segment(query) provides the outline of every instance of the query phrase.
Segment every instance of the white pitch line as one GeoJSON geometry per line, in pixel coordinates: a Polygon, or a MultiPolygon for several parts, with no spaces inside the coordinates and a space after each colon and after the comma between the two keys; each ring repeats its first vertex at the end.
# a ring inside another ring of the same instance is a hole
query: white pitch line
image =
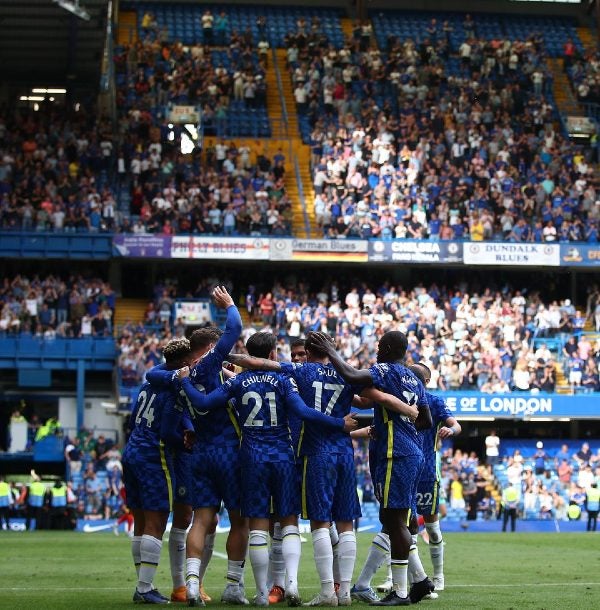
{"type": "Polygon", "coordinates": [[[446,588],[469,588],[474,587],[497,588],[506,588],[511,587],[515,588],[520,587],[554,587],[577,586],[596,586],[600,585],[600,582],[568,582],[564,583],[529,583],[497,584],[454,584],[446,585],[446,588]]]}
{"type": "MultiPolygon", "coordinates": [[[[460,584],[446,585],[446,588],[472,588],[476,587],[493,588],[505,588],[510,587],[514,588],[523,587],[551,587],[588,586],[600,586],[600,582],[565,582],[563,583],[546,583],[542,584],[536,583],[506,584],[460,584]]],[[[44,591],[119,591],[130,591],[132,587],[44,587],[44,591]]],[[[38,587],[0,587],[0,591],[38,591],[38,587]]]]}

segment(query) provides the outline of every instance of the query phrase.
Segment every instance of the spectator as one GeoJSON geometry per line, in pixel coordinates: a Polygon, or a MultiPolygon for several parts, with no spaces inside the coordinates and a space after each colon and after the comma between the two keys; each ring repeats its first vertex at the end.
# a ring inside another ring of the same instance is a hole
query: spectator
{"type": "Polygon", "coordinates": [[[486,457],[486,463],[492,465],[498,463],[499,459],[499,452],[500,440],[497,435],[495,430],[491,430],[489,434],[485,439],[486,457]]]}

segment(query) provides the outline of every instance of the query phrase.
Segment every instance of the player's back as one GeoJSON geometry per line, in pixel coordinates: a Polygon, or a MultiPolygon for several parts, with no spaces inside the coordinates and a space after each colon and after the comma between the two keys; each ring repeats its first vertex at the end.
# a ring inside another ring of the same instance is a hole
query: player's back
{"type": "Polygon", "coordinates": [[[159,447],[161,439],[161,428],[165,409],[175,402],[175,397],[169,389],[158,389],[147,383],[143,383],[130,419],[130,426],[131,432],[127,446],[132,449],[155,449],[159,447]]]}
{"type": "MultiPolygon", "coordinates": [[[[379,406],[374,411],[374,421],[376,428],[378,457],[398,457],[422,454],[421,444],[414,424],[409,417],[394,412],[390,412],[379,406]]],[[[418,379],[406,366],[396,363],[378,363],[370,367],[374,387],[395,396],[410,405],[427,405],[424,387],[418,379]]]]}
{"type": "Polygon", "coordinates": [[[225,382],[224,387],[235,401],[242,433],[241,451],[243,455],[249,456],[255,461],[294,461],[289,430],[286,403],[287,395],[294,390],[293,381],[278,373],[257,371],[246,371],[225,382]]]}
{"type": "MultiPolygon", "coordinates": [[[[332,365],[310,362],[308,363],[282,364],[282,371],[288,374],[295,379],[301,397],[308,406],[333,417],[343,418],[350,413],[355,389],[345,381],[332,365]]],[[[311,422],[304,422],[301,429],[297,451],[297,455],[313,455],[324,452],[349,454],[353,453],[352,442],[349,435],[340,430],[331,429],[311,422]]]]}

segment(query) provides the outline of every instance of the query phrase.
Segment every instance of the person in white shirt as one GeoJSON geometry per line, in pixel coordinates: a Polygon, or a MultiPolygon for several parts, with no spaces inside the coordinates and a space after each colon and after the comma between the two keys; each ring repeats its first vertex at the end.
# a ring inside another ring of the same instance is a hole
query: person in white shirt
{"type": "Polygon", "coordinates": [[[500,440],[497,435],[495,430],[491,430],[489,435],[486,437],[485,441],[486,463],[492,465],[498,463],[499,459],[499,454],[500,440]]]}
{"type": "Polygon", "coordinates": [[[304,114],[307,104],[307,92],[305,87],[303,84],[299,83],[294,91],[294,96],[297,106],[297,110],[299,114],[304,114]]]}

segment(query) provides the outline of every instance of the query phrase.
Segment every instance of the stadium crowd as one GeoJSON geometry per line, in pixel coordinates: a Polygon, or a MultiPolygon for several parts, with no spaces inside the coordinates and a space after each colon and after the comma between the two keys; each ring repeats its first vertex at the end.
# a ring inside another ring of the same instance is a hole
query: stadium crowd
{"type": "Polygon", "coordinates": [[[147,39],[118,49],[119,53],[115,56],[115,66],[118,73],[128,76],[120,80],[119,101],[127,109],[147,110],[153,112],[164,112],[169,104],[201,106],[203,117],[209,119],[224,119],[229,108],[256,108],[265,106],[267,91],[265,81],[266,59],[245,36],[234,34],[228,48],[221,50],[213,50],[198,43],[190,46],[184,46],[181,42],[153,41],[147,39]]]}
{"type": "MultiPolygon", "coordinates": [[[[337,338],[339,352],[354,366],[363,367],[374,361],[377,339],[388,330],[400,330],[408,335],[407,362],[426,362],[433,371],[429,388],[441,390],[477,390],[488,393],[527,391],[553,392],[557,382],[557,363],[561,363],[567,382],[578,391],[600,391],[598,368],[600,361],[600,343],[582,333],[586,315],[583,310],[576,309],[570,300],[546,301],[539,293],[516,290],[472,292],[467,285],[452,287],[420,284],[410,289],[386,283],[378,287],[361,284],[352,287],[345,293],[335,280],[314,292],[303,282],[292,284],[276,281],[270,288],[261,292],[250,286],[244,300],[250,325],[243,330],[244,339],[258,327],[270,328],[278,335],[281,359],[289,359],[288,340],[302,337],[312,330],[322,330],[337,338]]],[[[121,352],[119,363],[124,385],[137,386],[143,379],[144,372],[158,362],[161,347],[170,337],[185,335],[184,321],[172,319],[174,301],[177,297],[200,298],[208,296],[210,287],[220,282],[216,277],[204,279],[195,291],[182,293],[173,279],[156,285],[154,300],[148,304],[144,326],[128,325],[122,329],[118,341],[121,352]]],[[[597,307],[597,293],[591,289],[588,306],[591,316],[597,307]]]]}
{"type": "MultiPolygon", "coordinates": [[[[114,440],[103,434],[82,428],[75,434],[69,435],[60,427],[60,423],[56,421],[57,427],[48,433],[61,438],[64,446],[64,454],[66,469],[65,483],[58,480],[53,486],[45,484],[39,506],[35,506],[36,529],[67,529],[75,526],[75,519],[79,518],[88,520],[116,518],[127,511],[123,494],[121,452],[114,440]],[[63,503],[56,503],[54,488],[63,488],[63,503]]],[[[12,482],[12,498],[10,515],[14,517],[27,517],[27,528],[32,515],[28,508],[31,504],[31,492],[26,485],[18,482],[12,482]]],[[[40,425],[37,416],[31,416],[29,426],[33,433],[31,443],[41,440],[40,431],[48,424],[40,425]]],[[[32,471],[32,482],[40,481],[39,476],[32,471]]]]}
{"type": "Polygon", "coordinates": [[[311,36],[290,36],[287,57],[298,112],[307,129],[304,136],[312,145],[316,219],[325,236],[330,238],[439,239],[505,240],[519,242],[586,241],[597,242],[600,203],[587,153],[567,140],[554,126],[556,117],[549,91],[549,80],[541,38],[533,34],[528,40],[480,40],[471,37],[454,50],[440,28],[422,43],[390,37],[383,52],[371,45],[371,36],[358,28],[352,41],[338,50],[322,41],[318,33],[311,36]]]}
{"type": "Polygon", "coordinates": [[[207,154],[207,164],[169,164],[170,171],[159,173],[148,168],[148,159],[141,155],[134,155],[131,161],[132,193],[130,209],[133,215],[133,224],[121,228],[123,232],[140,233],[215,235],[289,235],[291,228],[291,203],[284,185],[284,156],[278,152],[272,160],[260,154],[256,163],[251,162],[251,152],[248,146],[237,146],[220,141],[207,154]]]}
{"type": "Polygon", "coordinates": [[[0,336],[15,336],[51,339],[57,337],[96,337],[111,336],[116,296],[109,283],[97,278],[88,279],[74,275],[63,278],[57,275],[51,275],[41,278],[37,275],[31,277],[17,275],[13,277],[5,276],[0,287],[0,336]]]}
{"type": "Polygon", "coordinates": [[[600,61],[597,53],[591,53],[581,57],[576,57],[572,61],[567,63],[566,66],[574,91],[581,102],[588,103],[600,103],[600,61]]]}
{"type": "Polygon", "coordinates": [[[93,119],[82,107],[76,112],[68,113],[42,104],[38,111],[21,111],[5,112],[0,119],[0,229],[7,230],[73,232],[112,232],[123,222],[115,200],[115,193],[109,183],[109,174],[114,158],[114,139],[110,123],[102,119],[93,119]]]}
{"type": "Polygon", "coordinates": [[[143,105],[121,116],[120,137],[116,140],[102,121],[94,122],[81,111],[66,119],[50,109],[29,113],[16,112],[3,120],[0,172],[0,229],[13,231],[90,232],[158,233],[168,235],[180,233],[288,235],[291,227],[291,204],[284,187],[285,157],[279,151],[272,160],[260,154],[255,162],[251,148],[221,141],[206,155],[206,163],[186,160],[167,140],[168,124],[156,121],[143,105]],[[128,209],[116,199],[123,190],[132,190],[128,209]]]}
{"type": "Polygon", "coordinates": [[[515,486],[519,493],[520,514],[525,518],[557,519],[559,520],[578,519],[586,509],[587,494],[593,484],[600,486],[600,449],[594,453],[585,441],[577,451],[572,450],[566,443],[557,451],[546,451],[542,441],[536,442],[534,450],[532,440],[532,448],[528,455],[524,456],[520,449],[516,449],[511,455],[505,456],[500,464],[494,466],[494,476],[499,487],[515,486]],[[571,505],[575,505],[580,509],[574,513],[568,511],[571,505]]]}
{"type": "Polygon", "coordinates": [[[578,337],[585,321],[584,315],[573,306],[569,299],[559,302],[545,302],[535,291],[529,294],[518,290],[495,292],[489,289],[471,293],[466,285],[451,289],[434,284],[430,286],[419,285],[407,290],[387,283],[379,287],[363,285],[352,287],[345,295],[334,281],[327,287],[310,294],[305,285],[287,286],[277,282],[269,291],[257,296],[252,290],[245,299],[252,319],[259,319],[280,334],[296,338],[311,330],[322,330],[336,336],[340,353],[355,366],[362,367],[375,360],[375,344],[382,333],[390,329],[404,331],[408,337],[407,362],[427,362],[434,371],[429,388],[445,390],[472,389],[497,393],[528,390],[553,391],[556,383],[556,360],[564,358],[570,383],[598,391],[598,361],[600,346],[597,341],[593,346],[586,336],[578,337]],[[570,336],[566,346],[570,356],[550,351],[549,344],[556,350],[554,339],[570,336]]]}

